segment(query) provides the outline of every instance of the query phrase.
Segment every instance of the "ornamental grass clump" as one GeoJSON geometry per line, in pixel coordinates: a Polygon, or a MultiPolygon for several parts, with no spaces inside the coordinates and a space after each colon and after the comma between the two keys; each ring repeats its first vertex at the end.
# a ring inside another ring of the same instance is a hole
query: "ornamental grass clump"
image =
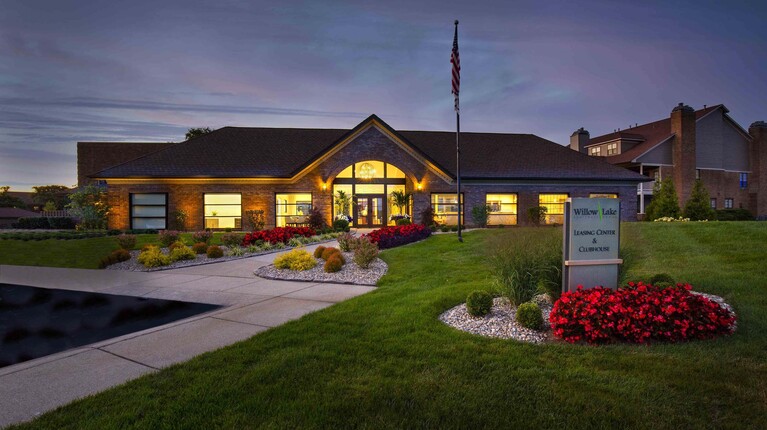
{"type": "Polygon", "coordinates": [[[469,314],[476,317],[486,316],[491,310],[493,302],[493,298],[491,294],[485,291],[478,290],[469,294],[466,301],[466,307],[469,314]]]}
{"type": "Polygon", "coordinates": [[[376,259],[379,253],[378,246],[367,238],[363,237],[357,241],[357,245],[354,250],[353,259],[356,264],[361,268],[365,269],[369,268],[371,263],[376,259]]]}
{"type": "Polygon", "coordinates": [[[213,235],[214,234],[210,231],[204,230],[200,231],[193,232],[192,239],[195,244],[200,243],[209,244],[212,239],[213,235]]]}
{"type": "Polygon", "coordinates": [[[654,341],[669,342],[679,342],[697,339],[707,339],[733,332],[736,322],[736,316],[717,303],[703,296],[691,292],[692,287],[688,284],[665,288],[631,282],[628,287],[622,287],[615,290],[599,287],[584,290],[580,285],[576,291],[564,293],[555,303],[550,315],[550,321],[554,335],[572,343],[584,341],[593,344],[617,342],[637,343],[641,344],[654,341]]]}
{"type": "Polygon", "coordinates": [[[126,250],[130,250],[134,248],[136,244],[136,236],[128,234],[121,234],[116,237],[118,244],[122,249],[126,250]]]}
{"type": "Polygon", "coordinates": [[[348,233],[343,233],[337,237],[337,241],[341,250],[345,252],[353,251],[353,247],[356,243],[356,238],[352,234],[348,233]]]}
{"type": "Polygon", "coordinates": [[[311,269],[316,266],[317,262],[316,259],[305,250],[299,248],[283,254],[275,258],[274,262],[274,266],[279,269],[286,269],[296,271],[303,271],[311,269]]]}
{"type": "Polygon", "coordinates": [[[494,282],[499,292],[509,299],[512,305],[518,305],[530,301],[536,294],[547,293],[556,298],[559,293],[561,285],[562,247],[562,239],[561,234],[558,230],[521,229],[514,231],[514,235],[504,235],[494,240],[489,248],[489,258],[493,271],[494,282]]]}
{"type": "Polygon", "coordinates": [[[168,247],[175,242],[179,240],[180,236],[180,232],[173,230],[163,230],[158,233],[158,239],[160,243],[163,247],[168,247]]]}
{"type": "Polygon", "coordinates": [[[531,302],[523,303],[517,308],[515,318],[518,324],[519,324],[523,327],[534,330],[539,330],[543,324],[543,319],[542,312],[538,304],[531,302]]]}

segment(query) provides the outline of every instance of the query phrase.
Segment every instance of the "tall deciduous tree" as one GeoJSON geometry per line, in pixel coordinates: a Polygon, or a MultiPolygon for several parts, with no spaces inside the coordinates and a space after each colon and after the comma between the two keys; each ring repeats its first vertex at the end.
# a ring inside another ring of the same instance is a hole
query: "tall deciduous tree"
{"type": "Polygon", "coordinates": [[[185,139],[187,140],[207,134],[213,131],[208,127],[199,127],[197,128],[189,128],[186,134],[185,135],[185,139]]]}
{"type": "Polygon", "coordinates": [[[7,186],[0,186],[0,207],[8,207],[25,208],[25,204],[22,200],[17,197],[10,195],[9,191],[11,187],[7,186]]]}
{"type": "Polygon", "coordinates": [[[664,217],[671,217],[676,218],[680,216],[680,208],[674,184],[671,178],[667,178],[662,181],[654,183],[653,198],[646,210],[646,219],[649,221],[664,217]]]}
{"type": "Polygon", "coordinates": [[[69,196],[70,190],[68,187],[60,185],[47,185],[43,186],[34,186],[33,188],[34,192],[32,197],[34,202],[40,206],[47,205],[48,202],[52,202],[55,207],[53,210],[63,209],[69,201],[69,196]]]}
{"type": "Polygon", "coordinates": [[[710,205],[710,195],[708,191],[700,180],[696,180],[693,187],[690,197],[686,203],[683,212],[684,217],[689,218],[694,221],[703,220],[709,220],[714,219],[715,212],[713,210],[710,205]]]}

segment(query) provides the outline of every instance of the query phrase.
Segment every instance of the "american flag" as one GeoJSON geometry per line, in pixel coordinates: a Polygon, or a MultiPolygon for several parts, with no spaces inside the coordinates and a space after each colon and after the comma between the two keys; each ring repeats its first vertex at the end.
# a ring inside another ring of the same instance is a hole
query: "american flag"
{"type": "Polygon", "coordinates": [[[459,113],[459,99],[460,77],[460,63],[458,45],[457,32],[457,28],[458,22],[456,19],[455,24],[455,32],[452,51],[450,63],[452,64],[452,93],[455,97],[455,111],[459,113]]]}

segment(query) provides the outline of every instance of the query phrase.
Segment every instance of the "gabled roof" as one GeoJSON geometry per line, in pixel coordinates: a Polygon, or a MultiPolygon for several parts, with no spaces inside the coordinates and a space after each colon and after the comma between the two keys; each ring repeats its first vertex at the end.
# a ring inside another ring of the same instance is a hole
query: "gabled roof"
{"type": "MultiPolygon", "coordinates": [[[[664,119],[630,128],[630,129],[615,132],[592,138],[586,146],[587,147],[620,139],[631,140],[637,140],[641,142],[629,150],[613,156],[604,157],[608,162],[614,164],[629,163],[654,148],[661,143],[667,140],[673,136],[671,129],[671,122],[670,117],[664,119]]],[[[722,108],[726,114],[727,110],[723,104],[708,107],[696,111],[696,121],[716,110],[722,108]]]]}
{"type": "MultiPolygon", "coordinates": [[[[396,131],[374,114],[350,130],[336,129],[263,128],[226,127],[101,171],[90,176],[98,179],[151,178],[275,178],[284,180],[295,178],[327,154],[368,128],[376,127],[446,178],[455,178],[455,133],[434,131],[396,131]]],[[[530,134],[461,133],[462,179],[580,179],[618,181],[643,181],[645,177],[530,134]]]]}

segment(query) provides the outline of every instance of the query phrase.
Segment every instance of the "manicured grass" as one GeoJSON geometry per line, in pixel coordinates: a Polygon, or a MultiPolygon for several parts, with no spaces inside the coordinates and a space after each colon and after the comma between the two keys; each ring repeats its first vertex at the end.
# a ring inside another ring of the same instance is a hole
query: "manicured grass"
{"type": "MultiPolygon", "coordinates": [[[[119,247],[114,236],[106,236],[97,238],[62,240],[51,239],[42,241],[0,240],[0,264],[57,267],[98,269],[98,263],[100,259],[119,247]]],[[[137,242],[136,249],[140,249],[145,244],[159,244],[156,234],[137,235],[137,242]]],[[[215,232],[210,244],[221,245],[220,238],[224,233],[215,232]]],[[[192,245],[192,233],[184,233],[180,236],[185,243],[192,245]]]]}
{"type": "Polygon", "coordinates": [[[703,223],[677,224],[624,224],[621,239],[632,256],[629,278],[664,272],[693,283],[700,290],[724,296],[739,312],[739,328],[735,335],[711,341],[647,346],[610,345],[598,347],[563,344],[539,346],[480,337],[452,330],[436,319],[441,312],[463,301],[469,292],[489,286],[490,271],[485,259],[485,243],[491,236],[504,235],[513,240],[518,229],[469,232],[461,245],[454,235],[435,236],[423,242],[386,251],[382,255],[391,267],[376,291],[339,304],[241,342],[48,413],[23,428],[299,428],[637,428],[763,428],[767,416],[767,267],[764,263],[767,223],[703,223]]]}

